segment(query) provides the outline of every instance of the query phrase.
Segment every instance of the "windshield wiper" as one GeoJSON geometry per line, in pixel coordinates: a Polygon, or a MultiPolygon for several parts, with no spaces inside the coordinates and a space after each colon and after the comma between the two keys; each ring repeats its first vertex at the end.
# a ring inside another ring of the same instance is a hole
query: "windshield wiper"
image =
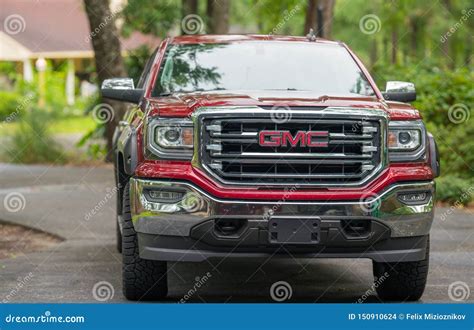
{"type": "Polygon", "coordinates": [[[280,88],[270,89],[264,89],[262,90],[269,91],[311,91],[309,90],[304,90],[295,88],[287,87],[289,88],[285,88],[279,89],[280,88]]]}

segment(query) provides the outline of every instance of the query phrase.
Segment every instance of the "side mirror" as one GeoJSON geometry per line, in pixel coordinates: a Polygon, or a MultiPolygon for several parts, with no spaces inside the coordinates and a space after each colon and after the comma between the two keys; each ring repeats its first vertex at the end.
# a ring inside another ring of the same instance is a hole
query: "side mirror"
{"type": "Polygon", "coordinates": [[[385,99],[390,101],[411,102],[416,100],[416,93],[414,84],[409,82],[393,81],[388,81],[386,84],[386,90],[382,94],[385,99]]]}
{"type": "Polygon", "coordinates": [[[143,95],[144,91],[143,89],[135,89],[133,79],[129,78],[113,78],[104,80],[101,87],[101,92],[103,97],[115,100],[134,103],[138,104],[143,95]]]}

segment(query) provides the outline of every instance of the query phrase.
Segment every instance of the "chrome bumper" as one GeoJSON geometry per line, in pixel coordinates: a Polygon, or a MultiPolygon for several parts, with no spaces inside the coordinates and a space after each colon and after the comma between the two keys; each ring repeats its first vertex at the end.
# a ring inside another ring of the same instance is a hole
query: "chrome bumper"
{"type": "Polygon", "coordinates": [[[187,182],[134,179],[130,181],[131,210],[134,227],[137,233],[170,236],[189,237],[193,227],[209,220],[228,216],[269,221],[273,217],[303,217],[307,218],[316,217],[322,219],[365,219],[377,221],[388,227],[392,238],[423,236],[427,235],[431,227],[434,213],[433,200],[435,189],[434,182],[403,183],[392,185],[378,195],[370,196],[359,201],[289,201],[284,199],[275,201],[222,200],[211,196],[197,187],[187,182]],[[148,189],[166,191],[171,190],[184,192],[184,198],[175,202],[162,202],[152,201],[146,193],[148,189]],[[410,205],[401,202],[398,197],[400,193],[419,192],[429,192],[428,198],[420,204],[410,205]]]}

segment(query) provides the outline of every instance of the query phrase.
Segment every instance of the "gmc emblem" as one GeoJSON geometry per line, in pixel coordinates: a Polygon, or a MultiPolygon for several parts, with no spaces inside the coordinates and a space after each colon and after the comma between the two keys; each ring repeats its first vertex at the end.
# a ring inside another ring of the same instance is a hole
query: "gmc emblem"
{"type": "Polygon", "coordinates": [[[298,146],[305,147],[328,147],[329,131],[298,131],[294,137],[290,131],[277,131],[265,130],[259,132],[259,145],[266,147],[273,147],[288,146],[294,147],[298,146]]]}

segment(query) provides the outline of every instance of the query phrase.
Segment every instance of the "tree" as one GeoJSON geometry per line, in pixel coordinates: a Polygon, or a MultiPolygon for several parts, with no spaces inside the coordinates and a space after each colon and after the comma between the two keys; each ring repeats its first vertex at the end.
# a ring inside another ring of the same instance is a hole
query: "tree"
{"type": "MultiPolygon", "coordinates": [[[[100,86],[105,79],[116,77],[123,77],[126,75],[121,53],[120,41],[114,19],[110,20],[113,16],[109,7],[109,1],[99,0],[84,0],[85,7],[89,22],[95,61],[96,70],[100,86]]],[[[109,100],[104,101],[113,108],[114,114],[108,114],[109,119],[105,124],[105,135],[107,142],[107,161],[113,161],[112,146],[112,139],[115,128],[126,111],[126,106],[120,102],[109,100]]]]}
{"type": "Polygon", "coordinates": [[[308,0],[305,24],[304,28],[306,33],[308,33],[309,29],[312,28],[316,31],[318,36],[326,38],[331,38],[332,30],[333,15],[335,3],[335,0],[308,0]],[[318,12],[319,10],[323,21],[318,23],[319,17],[318,12]],[[322,22],[322,27],[319,26],[322,22]]]}
{"type": "MultiPolygon", "coordinates": [[[[198,11],[198,0],[182,0],[182,17],[184,18],[189,15],[196,15],[198,11]]],[[[181,27],[181,32],[182,34],[186,34],[184,30],[183,32],[183,27],[181,27]]]]}
{"type": "Polygon", "coordinates": [[[303,34],[304,32],[304,34],[308,33],[310,29],[312,29],[316,31],[317,25],[316,27],[317,13],[317,0],[308,0],[304,28],[303,34]]]}
{"type": "Polygon", "coordinates": [[[210,24],[209,25],[209,29],[208,33],[215,34],[227,34],[229,31],[229,18],[230,4],[230,0],[212,0],[207,2],[208,7],[207,11],[210,15],[209,20],[210,24]]]}

